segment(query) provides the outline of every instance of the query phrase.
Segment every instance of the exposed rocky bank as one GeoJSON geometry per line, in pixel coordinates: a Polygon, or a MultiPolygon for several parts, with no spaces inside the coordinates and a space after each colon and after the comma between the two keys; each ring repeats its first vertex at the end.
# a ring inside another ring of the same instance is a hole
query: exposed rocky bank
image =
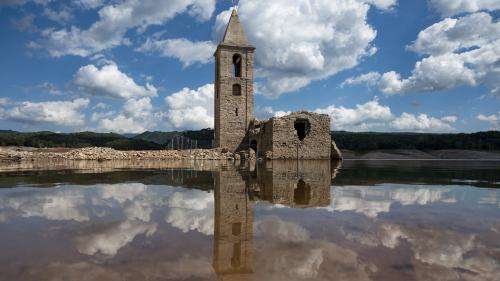
{"type": "Polygon", "coordinates": [[[0,160],[10,160],[14,161],[27,160],[57,159],[58,160],[93,160],[97,161],[116,160],[230,160],[239,158],[241,155],[236,155],[226,150],[216,149],[171,150],[130,151],[121,151],[110,148],[96,147],[92,147],[73,149],[41,149],[14,147],[0,147],[0,160]]]}

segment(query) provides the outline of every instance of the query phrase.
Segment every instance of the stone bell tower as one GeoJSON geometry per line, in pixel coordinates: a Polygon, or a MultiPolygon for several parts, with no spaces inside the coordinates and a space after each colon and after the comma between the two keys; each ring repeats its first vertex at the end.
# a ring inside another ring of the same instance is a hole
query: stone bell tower
{"type": "Polygon", "coordinates": [[[226,148],[230,151],[235,151],[247,148],[249,145],[248,135],[247,134],[250,122],[253,118],[253,105],[254,101],[253,88],[253,70],[254,48],[248,41],[238,17],[236,10],[233,10],[222,41],[219,44],[215,53],[215,96],[214,107],[215,147],[226,148]]]}

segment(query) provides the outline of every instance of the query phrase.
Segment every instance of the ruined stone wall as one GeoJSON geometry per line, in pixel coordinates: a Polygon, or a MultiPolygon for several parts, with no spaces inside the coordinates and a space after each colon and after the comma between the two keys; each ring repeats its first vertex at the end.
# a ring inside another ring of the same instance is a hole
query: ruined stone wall
{"type": "Polygon", "coordinates": [[[246,188],[247,184],[240,173],[234,169],[217,171],[215,177],[215,195],[214,234],[214,251],[213,266],[217,275],[247,273],[252,271],[252,254],[253,250],[252,246],[253,232],[253,208],[246,192],[246,188]]]}
{"type": "Polygon", "coordinates": [[[330,159],[331,144],[330,125],[330,117],[327,115],[303,111],[298,112],[282,117],[272,119],[272,159],[330,159]],[[294,126],[297,119],[304,119],[309,121],[310,127],[309,132],[302,141],[299,138],[297,131],[294,126]]]}
{"type": "Polygon", "coordinates": [[[258,127],[253,130],[254,132],[251,137],[251,139],[257,141],[257,150],[256,152],[258,157],[266,158],[266,152],[272,152],[272,139],[273,134],[272,125],[272,119],[265,121],[257,121],[258,127]]]}
{"type": "Polygon", "coordinates": [[[235,151],[246,148],[248,144],[248,139],[246,138],[248,126],[253,117],[253,105],[254,101],[253,92],[253,49],[224,46],[219,46],[216,55],[216,59],[215,100],[214,104],[215,124],[215,143],[217,147],[226,148],[231,151],[235,151]],[[241,77],[234,77],[233,72],[233,55],[240,54],[242,59],[241,73],[241,77]],[[241,86],[241,95],[233,95],[233,85],[237,84],[241,86]]]}

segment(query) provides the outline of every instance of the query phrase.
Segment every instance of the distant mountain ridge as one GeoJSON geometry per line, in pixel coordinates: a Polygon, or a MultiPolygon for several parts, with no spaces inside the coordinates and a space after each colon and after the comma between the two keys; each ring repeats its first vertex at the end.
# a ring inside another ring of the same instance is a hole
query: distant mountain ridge
{"type": "MultiPolygon", "coordinates": [[[[179,142],[186,141],[190,141],[190,144],[194,144],[199,148],[212,148],[214,136],[213,138],[214,131],[211,129],[204,129],[196,131],[174,131],[170,132],[152,131],[154,132],[147,131],[132,138],[148,141],[154,142],[158,144],[163,145],[167,147],[178,146],[179,142]]],[[[187,143],[184,147],[188,147],[187,143]]]]}
{"type": "MultiPolygon", "coordinates": [[[[406,149],[429,150],[455,149],[496,151],[500,150],[500,132],[496,131],[492,131],[472,133],[459,133],[455,134],[447,133],[442,134],[436,133],[407,133],[401,132],[389,133],[332,131],[332,137],[339,148],[344,150],[363,151],[386,149],[406,149]]],[[[181,137],[198,140],[199,147],[210,148],[213,140],[213,129],[204,129],[199,131],[169,132],[145,132],[134,137],[135,138],[149,141],[168,146],[174,141],[176,137],[181,137]]]]}
{"type": "MultiPolygon", "coordinates": [[[[89,132],[67,133],[56,133],[47,131],[35,132],[18,132],[10,130],[0,130],[0,146],[55,147],[61,147],[76,148],[93,146],[108,147],[120,150],[152,150],[174,148],[211,148],[213,144],[213,129],[204,129],[196,131],[184,131],[162,132],[158,131],[126,136],[114,133],[99,133],[89,132]]],[[[422,133],[386,133],[333,131],[332,136],[339,148],[344,150],[361,151],[403,149],[432,150],[456,149],[469,150],[500,151],[500,132],[492,131],[472,133],[444,134],[422,133]]]]}
{"type": "Polygon", "coordinates": [[[10,130],[0,130],[0,146],[17,146],[38,147],[40,148],[45,147],[49,148],[54,147],[59,147],[76,148],[96,146],[101,147],[109,147],[120,150],[152,150],[163,149],[164,147],[157,143],[140,139],[128,138],[119,134],[113,133],[99,133],[89,132],[67,133],[57,133],[45,131],[37,132],[18,132],[10,130]]]}

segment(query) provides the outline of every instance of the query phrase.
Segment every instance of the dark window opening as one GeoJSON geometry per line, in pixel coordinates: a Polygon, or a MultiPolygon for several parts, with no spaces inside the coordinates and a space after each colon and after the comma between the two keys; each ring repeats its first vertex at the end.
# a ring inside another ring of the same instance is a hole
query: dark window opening
{"type": "Polygon", "coordinates": [[[294,191],[294,200],[295,204],[300,205],[305,205],[309,204],[311,197],[311,189],[309,185],[305,183],[301,178],[297,183],[297,187],[294,191]]]}
{"type": "Polygon", "coordinates": [[[242,60],[241,55],[237,54],[233,55],[233,77],[241,77],[242,64],[242,60]]]}
{"type": "Polygon", "coordinates": [[[238,108],[236,108],[235,111],[236,116],[238,116],[238,108]]]}
{"type": "Polygon", "coordinates": [[[257,149],[257,144],[258,146],[257,140],[252,140],[250,144],[250,148],[254,150],[256,153],[257,149]]]}
{"type": "Polygon", "coordinates": [[[241,85],[238,84],[234,84],[232,88],[234,89],[232,89],[233,91],[233,95],[238,96],[242,95],[241,94],[241,85]]]}
{"type": "Polygon", "coordinates": [[[310,122],[306,119],[297,119],[294,124],[294,127],[297,132],[298,137],[300,141],[303,141],[310,131],[310,122]]]}
{"type": "Polygon", "coordinates": [[[242,224],[239,222],[237,223],[233,223],[232,226],[232,234],[235,236],[239,236],[241,233],[241,228],[242,224]]]}

